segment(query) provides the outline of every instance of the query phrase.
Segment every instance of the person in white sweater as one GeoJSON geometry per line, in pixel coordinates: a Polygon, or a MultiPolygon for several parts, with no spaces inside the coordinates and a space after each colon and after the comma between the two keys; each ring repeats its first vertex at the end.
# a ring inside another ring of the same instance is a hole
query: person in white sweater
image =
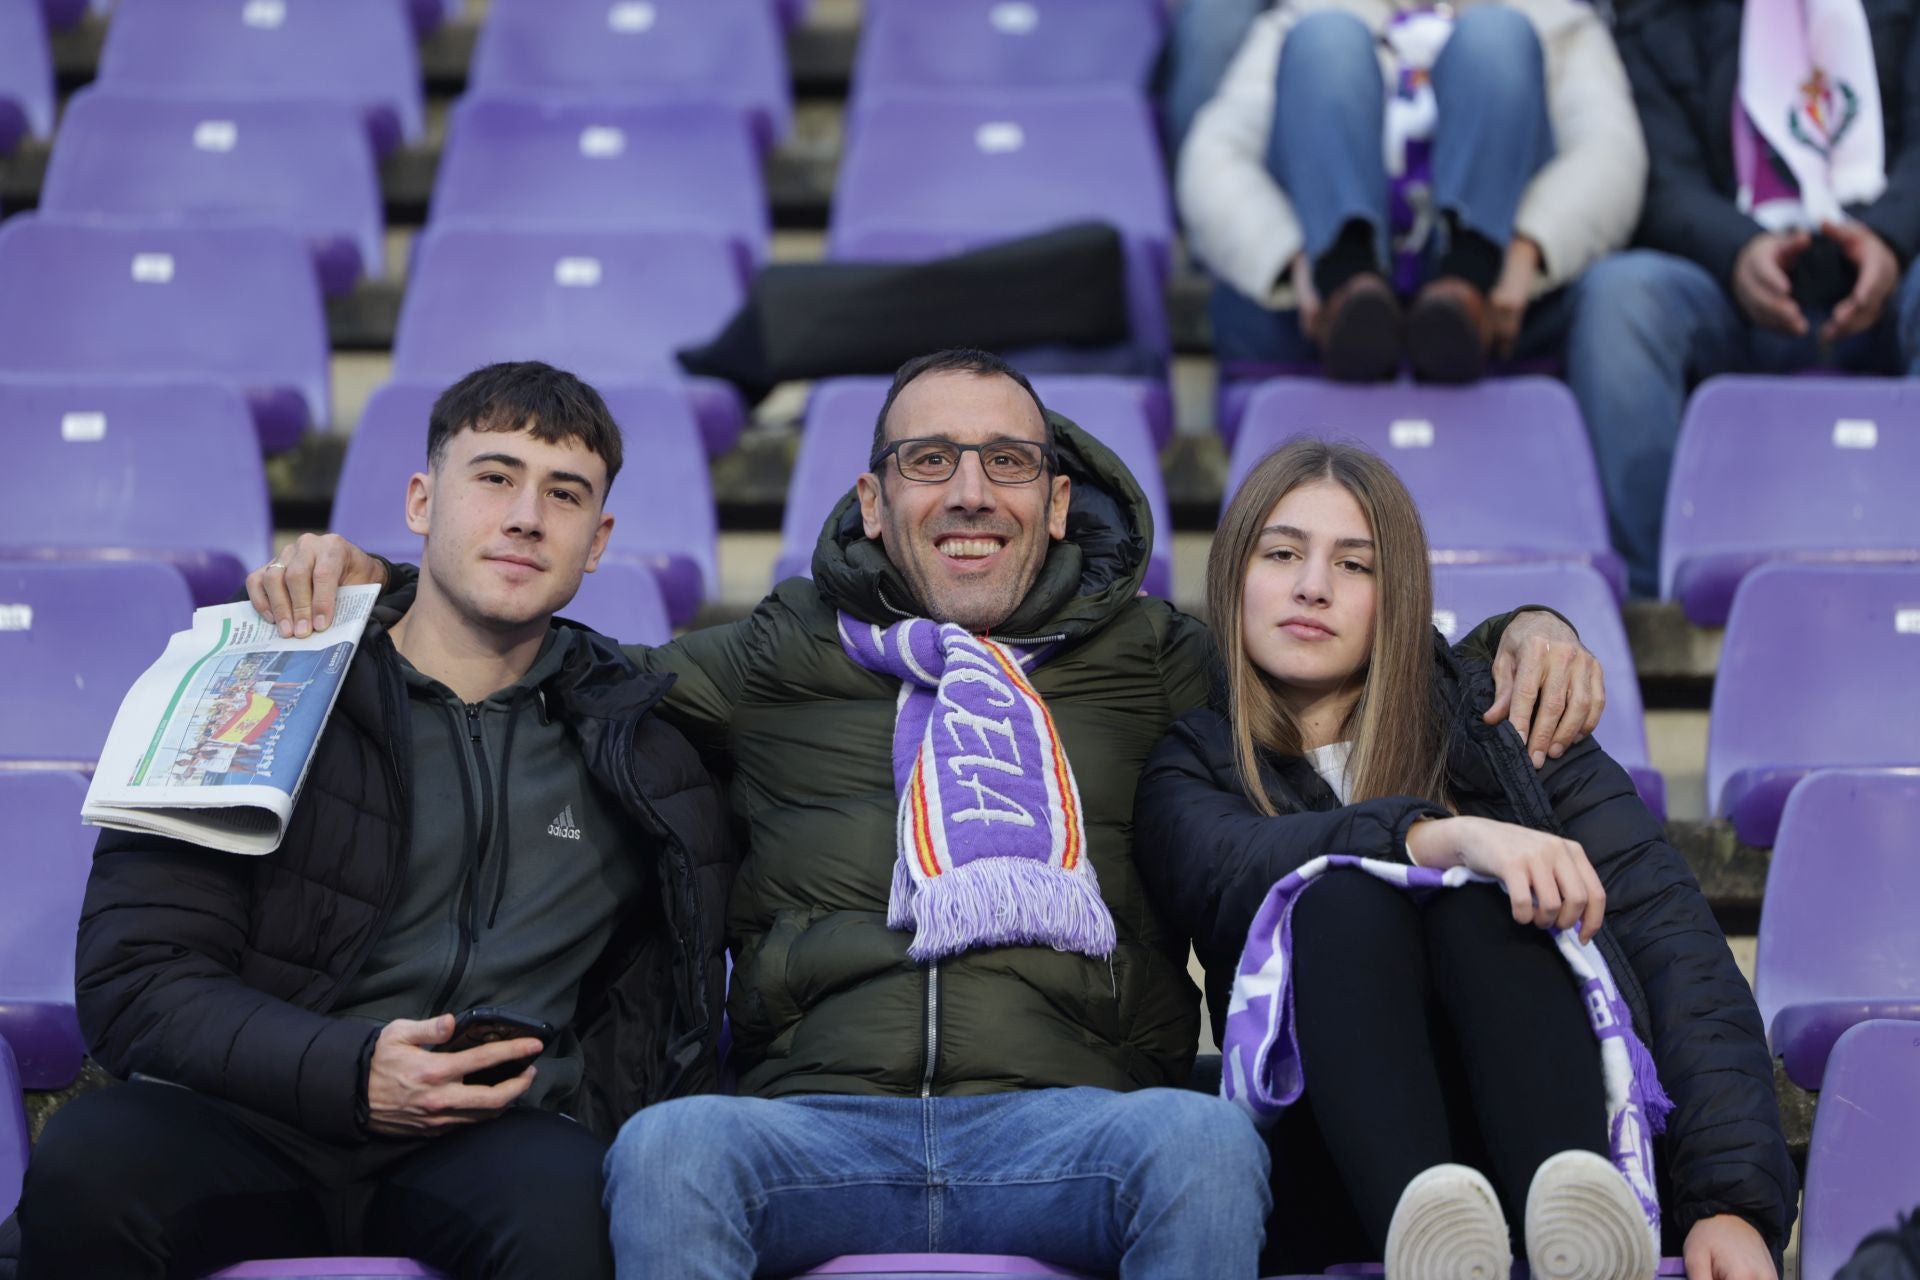
{"type": "Polygon", "coordinates": [[[1551,353],[1566,325],[1563,289],[1593,262],[1626,243],[1640,212],[1648,160],[1632,94],[1608,31],[1590,5],[1574,0],[1417,6],[1390,0],[1286,0],[1254,21],[1218,93],[1200,112],[1178,158],[1176,195],[1191,247],[1220,283],[1213,304],[1216,350],[1230,378],[1240,366],[1321,361],[1333,377],[1360,382],[1394,376],[1405,357],[1419,378],[1455,382],[1479,377],[1490,354],[1524,357],[1551,353]]]}

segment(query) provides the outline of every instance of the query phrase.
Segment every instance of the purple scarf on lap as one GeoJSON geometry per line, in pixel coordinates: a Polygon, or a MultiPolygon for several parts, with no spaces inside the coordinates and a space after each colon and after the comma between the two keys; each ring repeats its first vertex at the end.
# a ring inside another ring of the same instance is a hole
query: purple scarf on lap
{"type": "MultiPolygon", "coordinates": [[[[1312,860],[1274,884],[1256,915],[1235,976],[1224,1033],[1222,1096],[1242,1107],[1263,1128],[1303,1094],[1304,1083],[1299,1047],[1294,1030],[1291,922],[1300,897],[1327,870],[1349,868],[1401,886],[1418,895],[1486,880],[1461,867],[1439,870],[1346,855],[1331,855],[1312,860]]],[[[1611,1158],[1638,1198],[1659,1248],[1660,1223],[1651,1138],[1663,1131],[1673,1105],[1660,1084],[1650,1054],[1632,1029],[1630,1016],[1598,947],[1578,941],[1577,930],[1551,929],[1557,947],[1580,985],[1601,1055],[1611,1158]]]]}
{"type": "Polygon", "coordinates": [[[908,953],[923,964],[979,946],[1037,945],[1106,959],[1115,947],[1115,928],[1087,856],[1085,823],[1077,785],[1047,709],[1025,675],[1051,651],[1003,645],[956,626],[916,618],[883,628],[840,614],[840,641],[854,663],[902,681],[893,746],[894,773],[899,800],[897,854],[888,914],[889,928],[916,931],[908,953]]]}

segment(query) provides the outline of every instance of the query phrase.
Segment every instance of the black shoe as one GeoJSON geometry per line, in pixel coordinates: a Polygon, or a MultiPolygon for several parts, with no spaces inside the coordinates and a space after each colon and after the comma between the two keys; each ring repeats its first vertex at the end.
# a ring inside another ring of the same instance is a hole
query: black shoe
{"type": "Polygon", "coordinates": [[[1329,377],[1342,382],[1372,382],[1390,379],[1397,374],[1402,358],[1402,316],[1400,303],[1383,277],[1370,272],[1355,275],[1333,292],[1324,304],[1321,327],[1322,362],[1329,377]]]}
{"type": "Polygon", "coordinates": [[[1421,291],[1409,314],[1407,340],[1410,362],[1417,380],[1447,384],[1476,382],[1485,373],[1488,352],[1487,319],[1488,312],[1485,294],[1464,279],[1448,276],[1430,281],[1421,291]]]}

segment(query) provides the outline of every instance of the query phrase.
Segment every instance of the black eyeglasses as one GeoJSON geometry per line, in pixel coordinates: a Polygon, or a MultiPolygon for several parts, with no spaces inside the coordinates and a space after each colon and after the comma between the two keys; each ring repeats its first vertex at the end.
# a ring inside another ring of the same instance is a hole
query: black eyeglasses
{"type": "Polygon", "coordinates": [[[904,479],[921,483],[942,483],[954,476],[964,453],[977,453],[987,478],[997,484],[1021,484],[1030,483],[1055,464],[1056,456],[1051,445],[1021,440],[1000,440],[979,444],[961,444],[937,438],[913,438],[894,441],[870,460],[870,470],[876,472],[890,455],[904,479]]]}

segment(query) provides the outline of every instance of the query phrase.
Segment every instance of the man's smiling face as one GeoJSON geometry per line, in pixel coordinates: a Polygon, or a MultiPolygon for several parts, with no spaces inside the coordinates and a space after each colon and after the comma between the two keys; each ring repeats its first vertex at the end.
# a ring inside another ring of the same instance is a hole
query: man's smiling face
{"type": "MultiPolygon", "coordinates": [[[[1070,481],[1045,469],[1034,481],[1018,484],[995,483],[987,477],[982,453],[962,453],[953,475],[942,483],[924,483],[905,479],[894,456],[859,478],[858,491],[865,535],[880,541],[931,619],[987,632],[1009,618],[1036,581],[1052,540],[1064,538],[1070,481]]],[[[998,374],[944,371],[924,373],[906,385],[895,399],[885,423],[887,441],[930,438],[966,445],[1005,441],[1048,442],[1047,426],[1032,397],[1013,380],[998,374]]]]}

